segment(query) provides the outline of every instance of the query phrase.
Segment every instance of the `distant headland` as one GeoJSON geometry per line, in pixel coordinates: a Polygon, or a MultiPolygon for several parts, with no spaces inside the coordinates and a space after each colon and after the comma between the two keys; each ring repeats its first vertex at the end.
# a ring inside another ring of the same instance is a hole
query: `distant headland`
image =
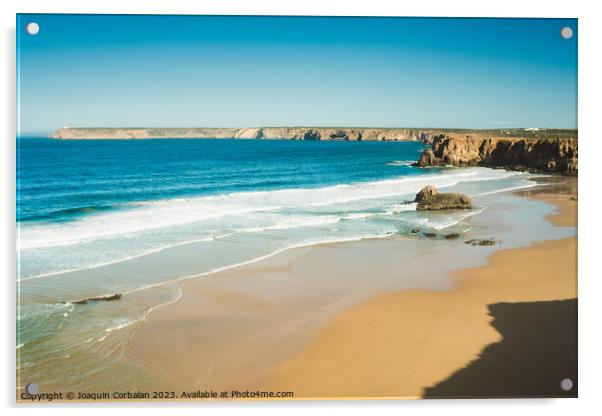
{"type": "Polygon", "coordinates": [[[222,139],[249,139],[314,140],[387,141],[424,140],[430,136],[431,130],[424,130],[400,128],[352,128],[300,127],[253,127],[249,128],[60,128],[50,136],[59,139],[163,139],[174,138],[207,139],[211,138],[222,139]]]}
{"type": "Polygon", "coordinates": [[[543,129],[533,128],[484,130],[466,129],[364,128],[326,127],[272,127],[250,128],[80,128],[64,127],[53,132],[50,137],[65,140],[108,139],[248,139],[281,140],[346,141],[419,141],[427,145],[416,165],[421,167],[436,166],[481,166],[538,172],[558,173],[574,176],[578,171],[578,131],[574,129],[543,129]]]}
{"type": "Polygon", "coordinates": [[[431,144],[433,138],[442,134],[453,135],[475,135],[493,137],[552,138],[577,138],[577,129],[539,129],[535,128],[519,129],[491,129],[485,130],[463,129],[427,128],[386,128],[356,127],[256,127],[234,128],[165,128],[131,127],[112,128],[98,127],[63,127],[53,132],[50,137],[58,139],[176,139],[180,138],[195,139],[208,139],[212,138],[223,139],[319,140],[362,141],[420,141],[431,144]]]}

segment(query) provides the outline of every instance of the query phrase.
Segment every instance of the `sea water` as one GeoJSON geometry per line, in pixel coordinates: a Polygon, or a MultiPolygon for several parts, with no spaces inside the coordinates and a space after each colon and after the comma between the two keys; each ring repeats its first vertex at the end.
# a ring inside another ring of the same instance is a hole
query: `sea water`
{"type": "Polygon", "coordinates": [[[292,247],[319,243],[389,237],[412,238],[415,227],[440,233],[465,232],[467,219],[488,210],[486,206],[475,204],[475,209],[432,213],[416,211],[414,196],[424,185],[433,185],[442,190],[460,190],[476,198],[535,185],[528,174],[481,168],[420,168],[412,166],[424,148],[420,142],[373,142],[234,140],[57,140],[41,138],[19,138],[17,160],[18,292],[17,350],[20,375],[26,378],[45,377],[51,385],[53,377],[60,377],[61,384],[80,386],[106,370],[103,366],[88,365],[84,371],[81,363],[99,359],[116,360],[133,327],[143,321],[152,309],[177,300],[183,280],[264,258],[292,247]],[[90,302],[84,305],[73,303],[84,298],[121,294],[119,302],[90,302]]]}

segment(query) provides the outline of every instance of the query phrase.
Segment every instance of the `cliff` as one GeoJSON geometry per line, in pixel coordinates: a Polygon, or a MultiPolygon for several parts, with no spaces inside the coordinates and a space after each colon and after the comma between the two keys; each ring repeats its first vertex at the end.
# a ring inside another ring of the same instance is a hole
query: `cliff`
{"type": "Polygon", "coordinates": [[[451,165],[456,166],[481,166],[523,171],[558,173],[575,176],[578,172],[578,141],[576,135],[572,138],[545,138],[495,137],[484,135],[452,135],[442,134],[433,138],[432,147],[424,150],[417,164],[422,167],[451,165]]]}
{"type": "Polygon", "coordinates": [[[338,140],[361,141],[389,141],[428,140],[434,133],[430,130],[407,129],[397,128],[334,128],[312,127],[268,127],[266,128],[62,128],[52,133],[51,137],[58,139],[154,139],[187,138],[274,139],[305,140],[338,140]]]}

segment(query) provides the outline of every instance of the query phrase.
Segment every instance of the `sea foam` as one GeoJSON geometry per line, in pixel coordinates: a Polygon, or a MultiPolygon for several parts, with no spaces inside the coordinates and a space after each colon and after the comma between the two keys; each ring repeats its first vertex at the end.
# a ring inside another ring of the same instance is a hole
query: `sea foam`
{"type": "Polygon", "coordinates": [[[306,188],[269,191],[240,192],[221,195],[191,198],[179,198],[142,203],[133,203],[121,211],[90,215],[81,219],[66,223],[22,224],[20,229],[19,248],[23,250],[53,246],[75,244],[85,241],[142,232],[149,230],[165,228],[227,217],[244,216],[253,213],[275,211],[286,209],[300,210],[306,207],[320,207],[364,200],[406,195],[414,193],[427,184],[440,188],[452,186],[460,182],[468,182],[500,179],[508,177],[513,173],[480,168],[471,168],[463,170],[456,170],[445,173],[410,176],[387,180],[340,185],[320,188],[306,188]]]}
{"type": "Polygon", "coordinates": [[[130,260],[186,244],[214,241],[241,233],[261,233],[266,231],[289,232],[289,236],[283,234],[281,247],[318,240],[321,234],[343,238],[396,233],[399,222],[382,222],[394,219],[438,229],[448,227],[462,220],[459,216],[429,219],[413,216],[403,217],[404,212],[416,210],[412,201],[416,192],[427,184],[442,189],[460,184],[490,182],[489,190],[508,186],[506,179],[516,177],[514,187],[530,186],[531,182],[516,173],[482,168],[468,168],[368,182],[362,182],[322,187],[242,192],[187,198],[177,198],[129,204],[127,208],[117,211],[105,211],[68,222],[21,224],[19,236],[21,263],[20,277],[23,281],[130,260]],[[304,229],[308,230],[307,238],[303,237],[304,229]]]}

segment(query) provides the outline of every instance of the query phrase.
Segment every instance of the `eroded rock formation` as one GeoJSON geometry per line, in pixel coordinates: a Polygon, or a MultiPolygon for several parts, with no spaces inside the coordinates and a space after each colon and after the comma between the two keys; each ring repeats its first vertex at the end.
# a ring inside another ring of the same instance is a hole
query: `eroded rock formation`
{"type": "Polygon", "coordinates": [[[470,197],[463,194],[455,193],[439,193],[435,187],[429,185],[422,188],[416,196],[415,201],[418,203],[417,210],[432,210],[455,209],[470,209],[472,206],[472,201],[470,197]]]}
{"type": "Polygon", "coordinates": [[[463,136],[442,134],[433,138],[432,148],[425,149],[421,155],[417,164],[422,167],[451,165],[456,166],[480,166],[504,168],[514,170],[538,172],[551,172],[569,175],[578,175],[578,143],[576,138],[513,138],[478,136],[463,136]]]}

